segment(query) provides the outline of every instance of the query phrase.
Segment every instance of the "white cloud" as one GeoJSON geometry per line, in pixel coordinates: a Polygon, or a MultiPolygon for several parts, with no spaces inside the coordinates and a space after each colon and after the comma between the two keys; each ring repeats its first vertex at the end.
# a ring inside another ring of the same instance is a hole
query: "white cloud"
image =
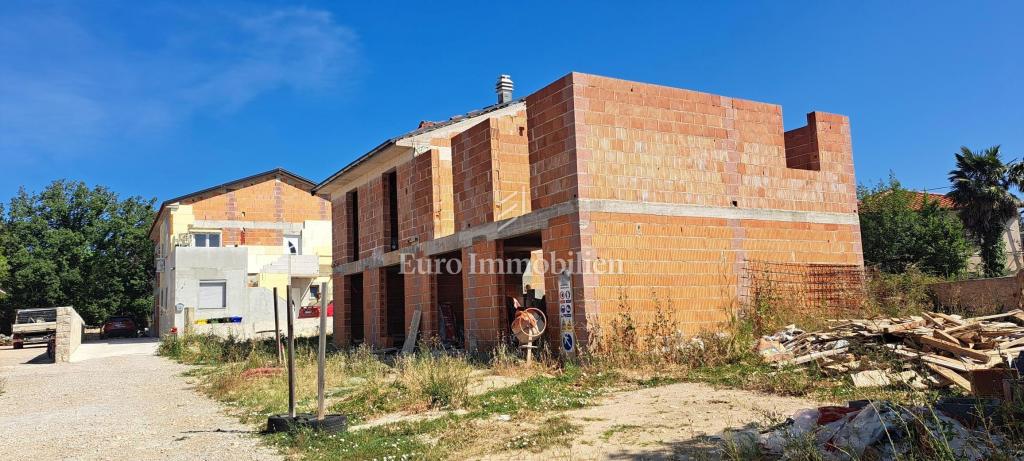
{"type": "Polygon", "coordinates": [[[353,31],[337,23],[329,12],[303,8],[251,11],[245,14],[206,9],[179,10],[165,7],[136,17],[123,18],[127,27],[94,20],[85,15],[53,10],[0,14],[0,157],[38,156],[43,158],[64,157],[125,137],[159,133],[201,113],[221,115],[235,112],[267,92],[285,89],[302,92],[329,91],[350,77],[358,58],[358,40],[353,31]]]}

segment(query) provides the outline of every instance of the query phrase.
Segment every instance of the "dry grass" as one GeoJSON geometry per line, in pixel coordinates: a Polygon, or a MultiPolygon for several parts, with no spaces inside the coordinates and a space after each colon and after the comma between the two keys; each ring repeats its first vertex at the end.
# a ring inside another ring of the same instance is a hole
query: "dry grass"
{"type": "Polygon", "coordinates": [[[431,408],[456,409],[461,408],[466,404],[469,394],[468,390],[473,367],[464,359],[441,353],[436,354],[426,350],[413,355],[401,356],[395,364],[398,376],[397,383],[409,393],[412,398],[431,408]]]}

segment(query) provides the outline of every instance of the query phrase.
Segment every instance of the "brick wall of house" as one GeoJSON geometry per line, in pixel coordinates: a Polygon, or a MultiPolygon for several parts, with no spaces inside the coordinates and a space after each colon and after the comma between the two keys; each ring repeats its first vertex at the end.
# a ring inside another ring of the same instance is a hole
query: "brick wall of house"
{"type": "Polygon", "coordinates": [[[531,197],[532,209],[536,210],[567,201],[577,197],[578,184],[574,103],[572,89],[573,74],[569,74],[538,91],[526,97],[527,115],[529,130],[529,152],[531,197]]]}
{"type": "MultiPolygon", "coordinates": [[[[564,234],[578,233],[579,245],[556,244],[545,237],[544,248],[572,249],[589,261],[622,260],[623,275],[578,275],[577,312],[600,318],[627,305],[639,318],[652,313],[657,305],[671,312],[687,332],[694,333],[729,318],[742,291],[741,271],[744,259],[807,263],[862,264],[859,226],[847,218],[843,224],[746,219],[691,216],[677,205],[705,207],[840,214],[855,218],[856,196],[848,119],[842,116],[816,112],[808,115],[808,125],[802,131],[813,134],[817,166],[810,163],[811,153],[795,133],[785,137],[779,106],[660,86],[572,73],[526,99],[530,123],[531,168],[535,203],[552,204],[572,198],[561,189],[574,190],[582,200],[631,203],[619,212],[583,212],[564,234]],[[801,169],[791,168],[797,150],[802,149],[801,169]],[[575,163],[577,172],[563,169],[575,163]]],[[[556,313],[557,278],[549,274],[547,282],[550,315],[556,313]]]]}
{"type": "Polygon", "coordinates": [[[458,179],[454,181],[453,186],[455,211],[454,218],[459,230],[477,226],[493,221],[493,169],[491,142],[491,120],[487,119],[452,138],[453,177],[458,179]]]}
{"type": "Polygon", "coordinates": [[[336,265],[351,261],[352,259],[351,224],[353,220],[353,195],[346,193],[332,199],[331,205],[332,215],[332,265],[336,265]]]}
{"type": "Polygon", "coordinates": [[[302,222],[306,220],[331,220],[331,203],[322,198],[313,196],[307,191],[279,180],[271,179],[246,187],[189,203],[192,207],[193,216],[198,220],[233,220],[263,222],[302,222]]]}
{"type": "Polygon", "coordinates": [[[810,125],[784,132],[784,138],[787,167],[811,170],[818,170],[820,166],[816,133],[812,126],[810,125]]]}
{"type": "Polygon", "coordinates": [[[363,276],[364,289],[363,294],[363,304],[364,336],[366,343],[373,347],[385,347],[390,346],[390,342],[386,335],[384,312],[386,297],[385,269],[374,268],[364,271],[363,276]]]}
{"type": "Polygon", "coordinates": [[[379,254],[390,250],[390,244],[385,229],[385,211],[387,207],[386,197],[387,193],[383,177],[378,176],[359,186],[357,196],[358,200],[359,240],[359,259],[365,259],[374,254],[379,254]]]}
{"type": "MultiPolygon", "coordinates": [[[[808,113],[806,127],[784,131],[780,106],[668,87],[572,73],[526,97],[526,114],[486,118],[459,134],[430,141],[432,148],[398,166],[400,247],[415,245],[516,215],[505,206],[513,192],[529,186],[529,210],[535,212],[571,201],[540,230],[544,257],[600,264],[621,260],[622,274],[573,274],[577,337],[586,341],[586,321],[615,313],[626,305],[642,318],[661,306],[690,334],[726,321],[747,289],[742,278],[743,261],[756,260],[803,264],[862,264],[849,120],[844,116],[819,112],[808,113]]],[[[468,342],[480,347],[495,343],[504,327],[506,296],[515,290],[513,277],[462,272],[465,331],[468,342]]],[[[377,178],[359,187],[361,259],[388,245],[383,217],[386,186],[377,178]]],[[[409,274],[405,276],[406,326],[414,309],[423,309],[429,332],[437,326],[432,317],[441,296],[436,278],[409,274]]],[[[380,268],[364,270],[366,337],[372,343],[381,343],[383,298],[380,268]]],[[[464,265],[475,258],[502,257],[503,242],[479,237],[461,250],[464,265]]],[[[558,334],[558,273],[547,272],[545,283],[552,337],[558,334]]],[[[411,250],[417,257],[429,257],[419,245],[411,250]]]]}
{"type": "Polygon", "coordinates": [[[349,286],[347,277],[340,274],[332,274],[332,285],[334,305],[333,328],[333,336],[335,344],[349,344],[351,341],[351,335],[350,326],[352,319],[350,298],[351,288],[349,286]]]}
{"type": "Polygon", "coordinates": [[[458,178],[454,184],[455,221],[459,230],[522,215],[531,211],[529,149],[526,129],[527,121],[524,111],[515,115],[489,118],[452,138],[452,169],[454,178],[458,178]]]}
{"type": "Polygon", "coordinates": [[[462,250],[463,267],[464,319],[466,347],[472,350],[485,349],[495,346],[500,338],[502,311],[506,307],[504,275],[490,272],[491,271],[470,270],[470,265],[475,261],[502,257],[502,242],[493,240],[482,240],[462,250]]]}

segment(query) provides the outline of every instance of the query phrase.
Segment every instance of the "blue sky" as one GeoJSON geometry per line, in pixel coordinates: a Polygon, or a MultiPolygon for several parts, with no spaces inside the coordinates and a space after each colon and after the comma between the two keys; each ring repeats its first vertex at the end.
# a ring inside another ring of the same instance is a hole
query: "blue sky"
{"type": "Polygon", "coordinates": [[[944,187],[954,152],[962,145],[978,148],[1001,143],[1006,158],[1024,157],[1024,28],[1024,6],[1018,2],[627,2],[472,2],[443,4],[431,2],[225,2],[7,2],[0,3],[0,199],[4,203],[22,186],[38,191],[53,179],[66,177],[109,186],[118,193],[166,199],[281,165],[318,182],[390,136],[415,128],[420,120],[439,120],[493,103],[496,75],[510,73],[520,97],[573,70],[782,104],[787,129],[803,126],[805,112],[820,110],[850,115],[858,182],[875,182],[893,171],[908,187],[944,187]]]}

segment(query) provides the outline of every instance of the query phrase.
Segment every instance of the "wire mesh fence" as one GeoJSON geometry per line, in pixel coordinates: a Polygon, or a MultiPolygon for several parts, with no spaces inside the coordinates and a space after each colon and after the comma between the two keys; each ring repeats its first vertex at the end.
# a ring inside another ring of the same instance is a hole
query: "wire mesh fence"
{"type": "Polygon", "coordinates": [[[819,313],[824,316],[837,318],[859,312],[863,309],[865,300],[865,274],[863,266],[855,265],[783,263],[759,260],[746,260],[743,267],[741,298],[744,305],[753,307],[766,306],[792,314],[819,313]]]}

